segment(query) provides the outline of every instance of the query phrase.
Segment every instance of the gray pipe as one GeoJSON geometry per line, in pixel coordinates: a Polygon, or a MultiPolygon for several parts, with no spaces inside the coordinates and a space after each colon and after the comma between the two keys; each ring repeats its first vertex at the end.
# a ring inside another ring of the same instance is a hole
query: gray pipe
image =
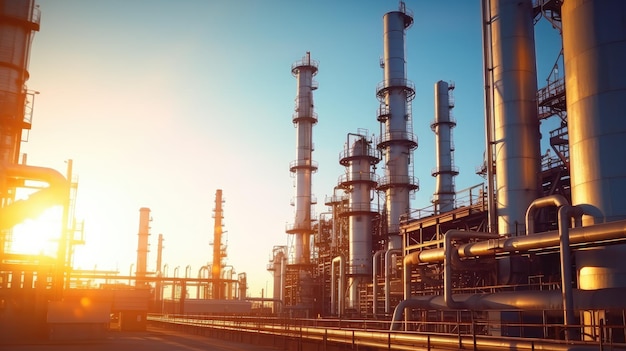
{"type": "Polygon", "coordinates": [[[340,255],[332,259],[331,268],[331,312],[335,312],[337,308],[337,315],[341,318],[344,308],[344,289],[343,284],[345,277],[345,268],[344,259],[342,255],[340,255]],[[339,266],[339,280],[337,289],[337,293],[338,307],[334,297],[336,292],[334,291],[336,275],[335,274],[335,266],[338,262],[339,266]]]}
{"type": "MultiPolygon", "coordinates": [[[[465,305],[468,310],[516,310],[539,311],[557,311],[563,309],[562,292],[557,290],[520,290],[495,293],[471,294],[455,294],[455,300],[465,305]]],[[[598,290],[590,290],[572,289],[573,310],[592,309],[622,309],[626,288],[607,288],[598,290]]],[[[399,303],[394,312],[390,330],[400,330],[403,314],[406,309],[416,308],[427,310],[450,310],[445,301],[444,296],[438,295],[415,296],[408,300],[404,300],[399,303]]]]}
{"type": "Polygon", "coordinates": [[[444,234],[444,246],[443,248],[445,253],[444,264],[444,300],[447,306],[452,309],[460,309],[465,308],[463,304],[453,300],[452,293],[452,247],[453,249],[452,240],[455,239],[468,239],[472,238],[485,239],[494,239],[499,237],[499,235],[494,233],[473,232],[451,229],[444,234]]]}
{"type": "Polygon", "coordinates": [[[560,207],[558,211],[558,220],[560,244],[561,287],[562,287],[563,310],[565,333],[565,340],[574,340],[574,332],[571,328],[575,323],[573,303],[571,279],[572,275],[570,251],[569,228],[571,221],[571,217],[576,217],[578,222],[582,222],[581,218],[584,213],[582,209],[575,206],[566,205],[560,207]]]}
{"type": "MultiPolygon", "coordinates": [[[[528,251],[560,246],[559,234],[558,231],[548,231],[530,236],[510,237],[500,237],[499,239],[465,244],[458,247],[458,251],[459,257],[493,256],[497,253],[507,252],[528,251]]],[[[570,232],[570,242],[572,245],[588,243],[599,241],[614,240],[624,238],[624,233],[626,233],[626,220],[621,220],[612,222],[577,228],[572,228],[570,232]]],[[[445,257],[445,253],[443,249],[433,249],[423,251],[413,252],[404,256],[404,265],[409,264],[413,265],[423,263],[439,263],[443,261],[445,257]]]]}
{"type": "Polygon", "coordinates": [[[377,298],[378,294],[378,285],[377,283],[378,267],[377,263],[380,258],[381,254],[386,251],[384,250],[379,250],[374,253],[373,260],[372,276],[373,288],[373,296],[372,305],[373,315],[375,318],[377,314],[378,304],[377,298]]]}
{"type": "Polygon", "coordinates": [[[385,254],[385,312],[386,314],[390,313],[390,281],[391,263],[391,259],[392,255],[396,255],[401,253],[403,251],[400,249],[388,249],[385,254]]]}
{"type": "Polygon", "coordinates": [[[540,208],[551,206],[555,206],[558,208],[562,206],[569,205],[569,203],[564,196],[556,194],[558,195],[552,195],[536,199],[529,206],[526,212],[525,218],[526,230],[528,235],[534,234],[534,218],[536,211],[540,208]]]}

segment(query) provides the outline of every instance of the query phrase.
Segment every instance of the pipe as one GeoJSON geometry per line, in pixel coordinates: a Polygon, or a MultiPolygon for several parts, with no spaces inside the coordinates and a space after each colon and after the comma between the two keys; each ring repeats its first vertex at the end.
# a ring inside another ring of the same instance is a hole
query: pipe
{"type": "MultiPolygon", "coordinates": [[[[530,236],[510,237],[501,237],[497,240],[493,240],[470,243],[458,246],[458,251],[459,257],[488,256],[493,256],[497,253],[508,252],[518,252],[542,249],[559,246],[560,243],[558,231],[548,231],[530,236]]],[[[626,220],[621,220],[591,226],[572,228],[570,232],[570,241],[572,245],[583,244],[601,241],[623,239],[626,232],[626,220]]],[[[439,263],[443,261],[445,257],[445,253],[443,249],[430,249],[432,250],[419,251],[410,253],[404,256],[404,264],[439,263]]]]}
{"type": "Polygon", "coordinates": [[[495,176],[493,153],[493,129],[492,125],[493,111],[493,55],[491,45],[491,4],[490,0],[482,0],[482,19],[483,63],[485,91],[485,114],[486,152],[485,159],[487,187],[488,232],[498,232],[497,219],[497,208],[495,205],[494,190],[495,186],[494,182],[495,176]]]}
{"type": "MultiPolygon", "coordinates": [[[[491,240],[465,244],[458,246],[457,251],[459,257],[490,256],[495,256],[496,253],[507,252],[527,251],[559,246],[560,240],[558,231],[550,231],[529,236],[511,237],[501,237],[496,240],[491,240]]],[[[614,240],[623,238],[626,231],[626,220],[622,220],[592,226],[572,228],[569,235],[570,245],[583,244],[599,241],[614,240]]],[[[423,263],[439,263],[445,260],[445,250],[441,249],[433,249],[429,250],[414,252],[404,255],[403,264],[404,299],[410,299],[410,294],[411,266],[423,263]]]]}
{"type": "Polygon", "coordinates": [[[373,267],[372,271],[373,271],[372,277],[373,289],[373,296],[372,305],[373,315],[375,318],[377,314],[378,304],[378,284],[377,280],[378,270],[378,265],[377,263],[380,258],[381,254],[386,251],[384,250],[379,250],[374,253],[373,260],[373,267]]]}
{"type": "Polygon", "coordinates": [[[344,306],[344,290],[343,284],[345,277],[345,268],[344,259],[342,255],[340,255],[332,259],[331,268],[331,312],[335,312],[337,308],[337,314],[340,318],[343,312],[344,306]],[[339,263],[339,280],[338,284],[337,293],[338,307],[335,299],[335,293],[334,291],[336,275],[335,274],[335,265],[339,263]]]}
{"type": "Polygon", "coordinates": [[[453,249],[452,240],[455,239],[469,239],[473,238],[484,239],[494,239],[499,237],[499,235],[495,233],[489,233],[465,231],[450,229],[444,235],[444,244],[443,248],[445,253],[444,264],[444,300],[447,306],[452,309],[460,309],[464,308],[464,304],[453,300],[452,293],[452,247],[453,249]]]}
{"type": "MultiPolygon", "coordinates": [[[[455,299],[471,310],[516,310],[539,311],[552,311],[563,310],[562,292],[557,290],[519,290],[494,293],[466,294],[456,294],[455,299]]],[[[590,309],[595,310],[606,309],[623,309],[623,297],[626,293],[626,288],[607,288],[598,290],[592,290],[572,289],[573,310],[590,309]]],[[[430,295],[428,296],[415,296],[408,300],[401,301],[394,312],[390,329],[398,331],[405,309],[416,308],[427,310],[450,310],[442,295],[430,295]]]]}
{"type": "Polygon", "coordinates": [[[558,214],[558,220],[560,244],[560,250],[561,282],[563,305],[563,309],[565,336],[565,341],[573,340],[575,331],[570,328],[576,323],[574,315],[571,278],[572,276],[572,268],[570,248],[569,231],[570,222],[571,217],[576,217],[578,222],[582,222],[583,209],[575,206],[566,205],[559,207],[558,214]]]}
{"type": "Polygon", "coordinates": [[[529,206],[526,212],[525,219],[525,223],[527,235],[531,235],[534,234],[534,216],[539,208],[550,206],[556,206],[557,208],[570,204],[564,196],[556,194],[536,199],[529,206]]]}
{"type": "Polygon", "coordinates": [[[66,200],[69,195],[70,182],[60,173],[54,169],[34,166],[2,163],[0,166],[0,172],[4,174],[4,179],[29,180],[46,182],[49,186],[30,195],[28,199],[16,201],[0,209],[0,230],[9,229],[29,218],[35,218],[49,207],[57,205],[64,205],[66,200]]]}
{"type": "Polygon", "coordinates": [[[392,255],[396,255],[401,253],[403,251],[400,249],[388,249],[385,254],[385,312],[386,314],[390,313],[390,281],[391,263],[391,259],[392,255]]]}

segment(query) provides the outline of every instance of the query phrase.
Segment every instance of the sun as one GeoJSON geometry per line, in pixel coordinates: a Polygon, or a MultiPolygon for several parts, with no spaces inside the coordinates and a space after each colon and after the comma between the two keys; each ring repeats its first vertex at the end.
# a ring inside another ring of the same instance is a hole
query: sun
{"type": "Polygon", "coordinates": [[[53,206],[44,211],[40,216],[34,219],[28,219],[13,227],[13,233],[10,245],[10,252],[19,254],[36,255],[43,255],[53,257],[57,256],[58,245],[62,230],[62,220],[63,206],[53,206]]]}

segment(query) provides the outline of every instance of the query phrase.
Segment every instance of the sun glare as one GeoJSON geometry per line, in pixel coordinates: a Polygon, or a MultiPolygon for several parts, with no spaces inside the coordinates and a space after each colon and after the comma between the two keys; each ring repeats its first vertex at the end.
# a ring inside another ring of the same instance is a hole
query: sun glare
{"type": "Polygon", "coordinates": [[[52,257],[56,257],[57,253],[58,243],[61,233],[62,206],[55,206],[48,209],[35,219],[28,219],[14,227],[10,252],[21,254],[37,255],[41,254],[52,257]]]}

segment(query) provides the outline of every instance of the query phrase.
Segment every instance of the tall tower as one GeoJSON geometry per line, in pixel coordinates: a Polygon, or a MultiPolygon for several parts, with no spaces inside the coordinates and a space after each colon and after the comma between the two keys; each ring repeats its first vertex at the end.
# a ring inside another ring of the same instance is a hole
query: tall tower
{"type": "Polygon", "coordinates": [[[372,141],[367,136],[367,132],[360,134],[349,134],[343,151],[340,155],[340,164],[346,167],[346,172],[339,179],[339,186],[343,188],[349,197],[348,207],[340,215],[348,217],[349,225],[349,254],[347,262],[347,271],[349,291],[349,308],[360,310],[359,292],[363,289],[363,284],[371,281],[373,256],[372,249],[372,224],[373,216],[378,213],[378,208],[372,204],[372,190],[377,186],[376,175],[372,167],[380,161],[377,150],[372,148],[372,141]]]}
{"type": "MultiPolygon", "coordinates": [[[[34,97],[34,93],[27,90],[26,83],[29,77],[28,68],[30,49],[34,34],[40,27],[40,11],[33,0],[0,1],[0,56],[0,164],[19,164],[20,150],[23,130],[30,130],[34,97]]],[[[11,187],[5,179],[0,179],[0,207],[5,207],[13,202],[15,195],[15,188],[11,187]]],[[[0,234],[0,256],[5,251],[10,232],[3,230],[0,234]]]]}
{"type": "Polygon", "coordinates": [[[213,299],[220,299],[224,298],[224,292],[220,281],[222,269],[224,264],[223,259],[226,255],[226,251],[222,244],[223,224],[222,225],[223,214],[222,203],[223,205],[222,193],[222,189],[217,189],[215,197],[214,222],[213,254],[213,261],[211,270],[211,274],[213,290],[213,299]]]}
{"type": "Polygon", "coordinates": [[[150,209],[144,207],[140,209],[140,214],[138,238],[138,243],[136,267],[136,275],[135,286],[142,286],[147,283],[145,281],[147,270],[147,258],[149,250],[150,220],[150,209]]]}
{"type": "Polygon", "coordinates": [[[385,211],[387,225],[388,249],[401,249],[401,241],[399,225],[401,216],[409,212],[410,208],[410,192],[420,188],[416,179],[412,174],[414,162],[411,157],[413,150],[417,148],[417,139],[412,130],[411,102],[415,96],[414,85],[406,77],[405,40],[405,31],[413,24],[413,18],[402,1],[399,10],[387,13],[383,16],[384,36],[384,56],[381,65],[384,71],[384,80],[377,85],[376,94],[380,104],[377,117],[381,125],[380,139],[377,146],[383,153],[384,163],[384,176],[379,179],[378,188],[386,193],[385,211]]]}
{"type": "Polygon", "coordinates": [[[451,110],[454,106],[454,102],[451,93],[454,88],[454,84],[449,84],[443,81],[438,81],[435,85],[435,118],[431,125],[431,129],[435,134],[437,167],[432,171],[432,175],[436,178],[436,190],[433,197],[436,213],[442,213],[450,211],[454,209],[455,194],[454,177],[459,173],[458,168],[454,166],[453,159],[454,145],[452,139],[452,128],[456,127],[456,122],[452,116],[451,110]]]}
{"type": "Polygon", "coordinates": [[[496,201],[499,235],[524,233],[525,214],[528,207],[539,195],[540,149],[540,135],[536,96],[537,90],[537,81],[532,0],[494,0],[490,2],[489,17],[485,22],[489,30],[488,34],[491,39],[491,82],[487,82],[491,87],[493,110],[492,138],[488,142],[495,160],[496,201]]]}
{"type": "Polygon", "coordinates": [[[293,64],[291,70],[297,81],[297,94],[295,100],[295,111],[292,118],[296,129],[296,160],[291,162],[290,169],[295,178],[295,222],[288,227],[286,233],[295,235],[292,255],[294,265],[309,265],[311,254],[310,247],[310,238],[313,233],[311,212],[313,200],[312,191],[312,175],[317,169],[317,163],[312,160],[313,143],[312,138],[312,126],[317,123],[317,115],[314,111],[313,92],[317,87],[317,83],[313,79],[318,69],[318,63],[310,58],[311,53],[307,52],[303,59],[293,64]]]}

